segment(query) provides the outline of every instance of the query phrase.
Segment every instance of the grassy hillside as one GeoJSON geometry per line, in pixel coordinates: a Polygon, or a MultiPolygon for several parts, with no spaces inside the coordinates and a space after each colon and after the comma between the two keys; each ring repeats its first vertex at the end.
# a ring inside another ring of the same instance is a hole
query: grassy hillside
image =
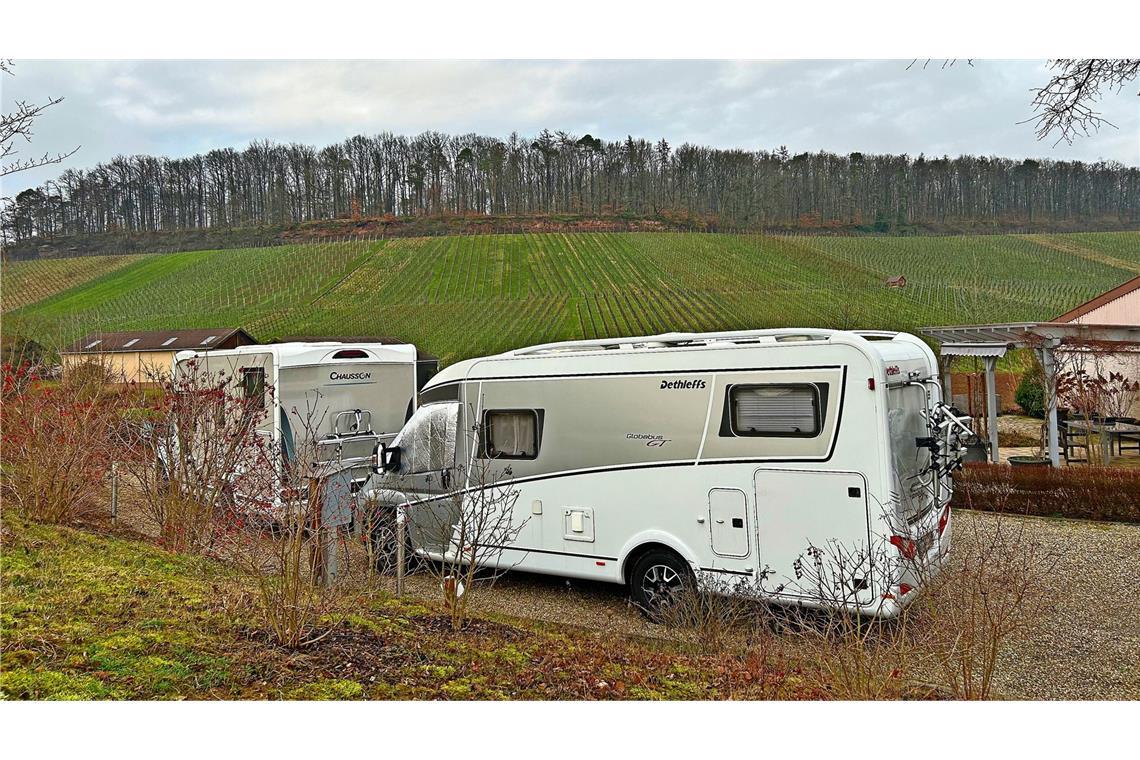
{"type": "Polygon", "coordinates": [[[4,327],[58,341],[98,329],[113,329],[242,325],[262,340],[286,334],[395,335],[414,341],[448,361],[541,341],[677,330],[702,330],[790,325],[843,327],[910,328],[939,323],[1048,319],[1140,273],[1140,232],[896,238],[647,233],[565,233],[436,237],[302,244],[262,248],[5,263],[3,267],[4,327]],[[883,279],[902,273],[908,280],[906,289],[887,289],[883,279]]]}

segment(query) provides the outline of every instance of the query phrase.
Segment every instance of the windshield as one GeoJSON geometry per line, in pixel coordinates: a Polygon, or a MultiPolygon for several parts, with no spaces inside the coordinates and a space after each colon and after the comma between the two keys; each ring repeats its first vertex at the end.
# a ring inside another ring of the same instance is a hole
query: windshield
{"type": "Polygon", "coordinates": [[[931,453],[927,448],[916,445],[916,438],[926,437],[931,434],[923,414],[927,406],[927,393],[924,387],[917,385],[908,385],[888,390],[888,425],[894,474],[894,489],[900,503],[900,517],[911,518],[920,513],[932,503],[932,482],[929,470],[931,453]]]}
{"type": "Polygon", "coordinates": [[[453,467],[455,463],[456,437],[459,406],[457,402],[431,404],[420,407],[393,440],[392,446],[400,448],[400,474],[416,474],[443,470],[453,467]]]}

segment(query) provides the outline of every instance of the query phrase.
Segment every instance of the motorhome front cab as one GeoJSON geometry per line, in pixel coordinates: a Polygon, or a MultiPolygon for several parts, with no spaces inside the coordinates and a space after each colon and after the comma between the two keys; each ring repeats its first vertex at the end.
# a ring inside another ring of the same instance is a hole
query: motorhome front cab
{"type": "Polygon", "coordinates": [[[353,478],[363,483],[371,473],[371,460],[378,443],[390,441],[415,411],[417,393],[439,366],[435,358],[420,352],[415,345],[394,343],[321,341],[252,345],[226,350],[179,352],[175,357],[175,378],[194,376],[208,386],[220,379],[233,395],[243,401],[242,413],[254,412],[250,425],[287,459],[307,445],[315,450],[316,457],[354,468],[353,478]]]}
{"type": "Polygon", "coordinates": [[[458,491],[470,495],[487,487],[471,476],[489,461],[498,469],[491,477],[510,481],[515,532],[506,546],[482,563],[534,572],[628,584],[635,603],[650,609],[685,579],[694,578],[713,588],[746,588],[769,599],[817,606],[837,603],[848,609],[890,616],[911,600],[920,580],[914,562],[935,566],[949,548],[950,463],[955,444],[946,434],[936,360],[929,347],[910,334],[818,330],[765,330],[717,334],[679,334],[550,344],[458,363],[441,371],[421,391],[419,409],[386,452],[387,468],[369,484],[378,502],[403,505],[416,551],[436,558],[457,548],[429,540],[420,518],[458,491]]]}

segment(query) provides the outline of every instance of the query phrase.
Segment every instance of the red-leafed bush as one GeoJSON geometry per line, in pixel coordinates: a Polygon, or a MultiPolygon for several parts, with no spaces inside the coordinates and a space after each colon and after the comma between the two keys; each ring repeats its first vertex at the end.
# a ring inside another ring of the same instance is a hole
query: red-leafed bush
{"type": "Polygon", "coordinates": [[[45,382],[33,365],[4,365],[0,427],[2,431],[2,450],[0,454],[0,486],[5,508],[11,508],[33,520],[55,523],[70,523],[84,519],[106,508],[107,475],[118,448],[117,433],[121,420],[122,397],[98,384],[81,381],[45,382]]]}
{"type": "Polygon", "coordinates": [[[953,504],[964,508],[1041,516],[1050,516],[1140,523],[1140,469],[1086,466],[1073,466],[1061,468],[1041,467],[1015,467],[983,463],[972,463],[956,474],[953,504]]]}

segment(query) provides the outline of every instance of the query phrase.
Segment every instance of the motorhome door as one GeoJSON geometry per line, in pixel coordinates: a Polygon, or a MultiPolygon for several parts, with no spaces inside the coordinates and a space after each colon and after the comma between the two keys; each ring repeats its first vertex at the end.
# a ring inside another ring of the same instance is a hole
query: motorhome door
{"type": "Polygon", "coordinates": [[[865,477],[856,472],[760,469],[755,472],[760,565],[768,574],[765,586],[772,589],[784,585],[784,594],[812,596],[818,593],[820,583],[839,594],[861,601],[870,600],[873,586],[869,561],[854,561],[858,558],[866,559],[870,544],[869,523],[865,477]],[[819,558],[825,579],[816,578],[816,559],[809,550],[824,552],[819,558]]]}

